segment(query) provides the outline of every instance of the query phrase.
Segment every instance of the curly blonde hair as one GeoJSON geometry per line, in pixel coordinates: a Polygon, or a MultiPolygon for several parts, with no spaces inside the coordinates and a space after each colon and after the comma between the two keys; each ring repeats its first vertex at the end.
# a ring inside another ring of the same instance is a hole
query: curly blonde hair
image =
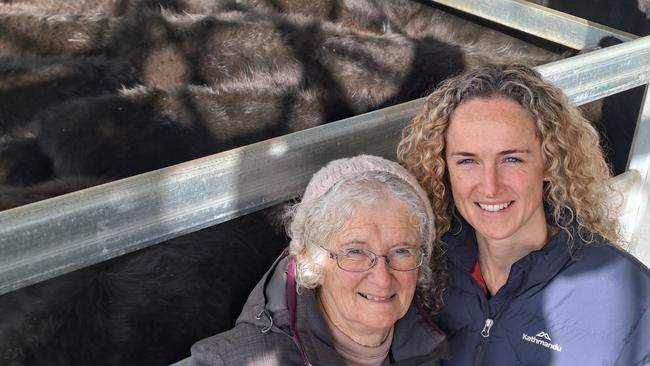
{"type": "Polygon", "coordinates": [[[623,243],[614,207],[613,190],[609,184],[611,174],[599,144],[599,135],[590,122],[583,117],[577,107],[571,105],[560,89],[545,82],[538,72],[524,65],[514,64],[504,65],[493,64],[482,66],[467,73],[446,80],[428,97],[421,112],[413,118],[403,131],[397,152],[398,158],[416,177],[430,196],[436,222],[436,237],[439,241],[452,225],[452,220],[457,214],[451,194],[451,188],[445,160],[445,136],[454,112],[459,105],[472,98],[504,97],[515,101],[530,113],[536,126],[536,134],[540,139],[547,177],[544,187],[544,201],[546,209],[547,222],[570,233],[577,233],[583,243],[588,244],[598,235],[617,246],[623,243]],[[578,230],[569,230],[574,224],[578,230]]]}

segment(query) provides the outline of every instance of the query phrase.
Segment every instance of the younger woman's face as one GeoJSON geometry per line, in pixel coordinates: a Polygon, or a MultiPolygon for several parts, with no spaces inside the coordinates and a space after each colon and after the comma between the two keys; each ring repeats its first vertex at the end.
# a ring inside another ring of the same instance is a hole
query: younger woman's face
{"type": "Polygon", "coordinates": [[[473,98],[462,103],[453,113],[446,135],[446,161],[455,205],[462,216],[476,231],[477,237],[490,241],[527,242],[547,233],[543,204],[543,183],[545,168],[540,139],[536,135],[536,128],[530,113],[513,100],[502,97],[473,98]]]}

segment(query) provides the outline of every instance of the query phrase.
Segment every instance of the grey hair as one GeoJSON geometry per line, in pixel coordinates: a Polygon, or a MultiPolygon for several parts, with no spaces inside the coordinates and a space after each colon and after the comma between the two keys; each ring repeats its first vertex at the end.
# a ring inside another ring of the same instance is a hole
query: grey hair
{"type": "MultiPolygon", "coordinates": [[[[431,256],[435,228],[431,226],[427,205],[411,185],[395,175],[384,171],[365,171],[349,175],[334,184],[329,190],[319,197],[289,206],[285,214],[288,235],[291,239],[289,252],[296,257],[296,281],[298,286],[305,288],[315,288],[321,284],[324,263],[329,258],[327,253],[318,246],[329,248],[334,235],[343,229],[357,209],[384,202],[391,197],[404,204],[410,213],[419,234],[421,247],[427,256],[431,256]]],[[[429,266],[424,265],[419,268],[417,286],[418,292],[426,292],[433,286],[432,271],[429,266]]]]}

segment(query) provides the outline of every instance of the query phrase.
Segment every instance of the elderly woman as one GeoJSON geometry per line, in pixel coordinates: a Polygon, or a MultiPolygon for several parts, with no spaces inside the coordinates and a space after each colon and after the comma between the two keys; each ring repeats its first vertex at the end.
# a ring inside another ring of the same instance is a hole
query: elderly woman
{"type": "Polygon", "coordinates": [[[434,220],[428,197],[412,176],[397,163],[378,157],[362,155],[357,157],[332,161],[313,176],[300,203],[289,209],[288,233],[291,238],[288,256],[283,254],[254,289],[233,329],[199,342],[192,347],[191,365],[437,365],[447,349],[444,335],[419,310],[412,302],[416,291],[422,306],[437,310],[441,289],[432,280],[435,272],[441,275],[433,250],[434,220]]]}
{"type": "Polygon", "coordinates": [[[519,65],[489,65],[448,80],[429,96],[422,111],[405,129],[398,150],[399,159],[414,173],[433,199],[438,236],[448,246],[449,288],[437,323],[448,333],[452,357],[445,365],[650,365],[650,270],[620,248],[619,225],[611,205],[610,175],[594,129],[566,99],[560,90],[546,83],[536,71],[519,65]]]}

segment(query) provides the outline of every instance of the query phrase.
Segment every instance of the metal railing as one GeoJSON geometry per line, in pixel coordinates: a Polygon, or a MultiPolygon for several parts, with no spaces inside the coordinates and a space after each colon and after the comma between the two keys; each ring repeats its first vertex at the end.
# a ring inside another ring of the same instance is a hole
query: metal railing
{"type": "MultiPolygon", "coordinates": [[[[299,194],[312,174],[327,161],[364,152],[392,158],[403,125],[421,108],[421,99],[235,149],[203,158],[9,210],[0,213],[0,294],[108,259],[279,203],[299,194]]],[[[561,87],[575,103],[581,104],[624,90],[648,83],[650,79],[650,38],[646,37],[543,66],[538,68],[547,80],[561,87]]],[[[645,99],[630,161],[630,168],[636,171],[618,178],[622,186],[629,186],[627,203],[638,202],[637,206],[626,206],[624,221],[632,239],[639,240],[635,235],[648,200],[648,176],[650,135],[648,98],[645,99]]]]}
{"type": "MultiPolygon", "coordinates": [[[[9,210],[0,213],[0,294],[196,230],[284,201],[300,193],[313,173],[328,160],[363,152],[392,157],[402,126],[420,109],[423,99],[376,111],[173,166],[9,210]]],[[[650,80],[650,38],[647,37],[539,67],[545,78],[562,87],[571,99],[579,104],[646,83],[650,80]]],[[[647,141],[642,138],[647,132],[638,133],[634,151],[647,151],[647,141]]],[[[647,162],[642,160],[635,164],[642,181],[647,180],[647,162]]]]}
{"type": "Polygon", "coordinates": [[[520,0],[430,0],[432,2],[441,4],[513,29],[517,30],[578,50],[595,48],[604,36],[614,36],[624,41],[635,40],[638,36],[567,14],[526,1],[520,0]]]}

